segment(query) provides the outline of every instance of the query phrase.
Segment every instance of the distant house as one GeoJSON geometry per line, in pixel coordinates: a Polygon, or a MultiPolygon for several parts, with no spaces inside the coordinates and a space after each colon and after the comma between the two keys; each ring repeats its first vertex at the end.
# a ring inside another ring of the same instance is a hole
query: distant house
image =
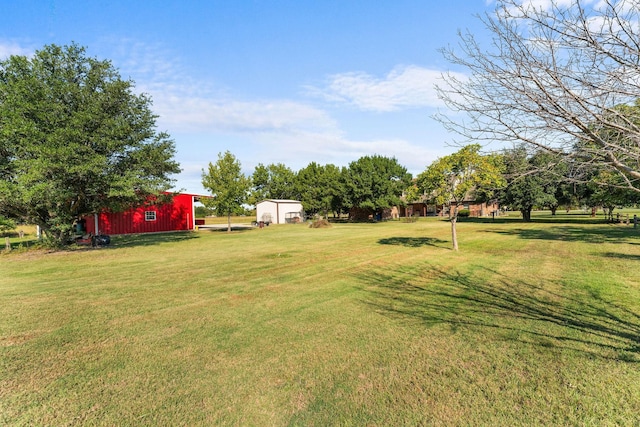
{"type": "MultiPolygon", "coordinates": [[[[400,208],[400,217],[411,216],[449,216],[449,208],[445,205],[439,205],[422,200],[406,203],[406,205],[400,208]]],[[[497,200],[486,202],[481,202],[469,197],[462,201],[459,205],[459,210],[469,210],[469,217],[478,217],[489,216],[500,209],[497,200]]]]}
{"type": "Polygon", "coordinates": [[[273,223],[274,224],[297,223],[304,221],[304,210],[301,202],[294,200],[267,199],[257,203],[256,210],[257,222],[263,222],[267,224],[273,223]]]}
{"type": "Polygon", "coordinates": [[[179,231],[195,230],[195,202],[199,201],[202,196],[192,194],[180,193],[174,195],[170,202],[159,204],[147,204],[121,212],[112,212],[106,211],[84,218],[85,232],[96,235],[103,234],[111,235],[179,231]]]}

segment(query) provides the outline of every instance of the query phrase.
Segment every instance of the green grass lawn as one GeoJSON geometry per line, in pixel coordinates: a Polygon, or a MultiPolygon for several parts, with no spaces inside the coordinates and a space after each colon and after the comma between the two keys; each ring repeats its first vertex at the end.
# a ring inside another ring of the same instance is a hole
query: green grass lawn
{"type": "Polygon", "coordinates": [[[512,219],[459,221],[460,252],[451,251],[449,223],[434,218],[411,223],[337,224],[327,229],[311,229],[303,225],[284,225],[236,232],[204,231],[192,233],[115,237],[110,248],[77,248],[65,252],[15,251],[0,256],[0,425],[505,425],[639,425],[640,417],[640,228],[595,222],[586,215],[539,215],[532,224],[512,219]]]}

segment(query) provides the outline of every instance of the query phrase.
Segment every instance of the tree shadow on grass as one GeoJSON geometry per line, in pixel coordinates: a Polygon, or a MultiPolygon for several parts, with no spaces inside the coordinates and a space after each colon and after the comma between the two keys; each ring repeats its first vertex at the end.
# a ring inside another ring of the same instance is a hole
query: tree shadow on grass
{"type": "Polygon", "coordinates": [[[115,249],[127,247],[153,246],[155,245],[167,243],[174,243],[196,239],[200,237],[196,232],[170,232],[168,233],[149,233],[111,236],[111,244],[102,248],[105,249],[115,249]]]}
{"type": "Polygon", "coordinates": [[[615,302],[605,300],[598,295],[577,289],[571,289],[559,283],[547,281],[542,285],[537,285],[530,281],[513,280],[494,271],[484,270],[494,280],[488,281],[471,275],[434,269],[426,266],[422,270],[414,269],[411,275],[408,271],[392,271],[388,269],[372,271],[357,277],[367,292],[364,302],[379,312],[402,321],[417,322],[425,326],[448,325],[454,330],[461,328],[485,330],[488,337],[492,333],[499,339],[510,340],[537,346],[581,353],[590,356],[636,363],[640,363],[640,314],[615,302]]]}
{"type": "Polygon", "coordinates": [[[550,240],[583,242],[590,243],[603,243],[607,242],[622,243],[630,243],[634,240],[640,239],[640,232],[632,228],[612,226],[613,225],[593,227],[579,227],[568,225],[562,226],[553,226],[541,228],[537,228],[487,229],[482,231],[485,232],[518,237],[522,239],[550,240]]]}
{"type": "Polygon", "coordinates": [[[392,237],[390,238],[379,239],[378,243],[384,245],[392,245],[410,247],[416,248],[425,246],[442,247],[443,244],[449,243],[440,239],[435,238],[423,237],[392,237]]]}
{"type": "Polygon", "coordinates": [[[628,254],[620,253],[609,252],[602,254],[603,257],[610,258],[616,258],[624,260],[633,261],[640,261],[640,255],[628,254]]]}
{"type": "Polygon", "coordinates": [[[538,223],[542,224],[589,225],[600,225],[610,223],[603,217],[591,217],[590,215],[580,214],[564,214],[556,216],[546,215],[534,215],[530,222],[524,222],[522,217],[516,217],[512,216],[508,217],[498,217],[494,218],[490,217],[473,217],[459,218],[458,221],[463,222],[468,222],[494,224],[534,224],[538,223]]]}

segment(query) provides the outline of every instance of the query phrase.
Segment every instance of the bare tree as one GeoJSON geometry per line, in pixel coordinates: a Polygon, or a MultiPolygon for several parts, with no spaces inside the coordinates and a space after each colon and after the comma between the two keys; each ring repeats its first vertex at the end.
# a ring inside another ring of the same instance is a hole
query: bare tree
{"type": "Polygon", "coordinates": [[[469,32],[459,32],[459,46],[442,49],[444,56],[453,64],[467,71],[466,78],[452,72],[444,76],[445,83],[438,87],[439,94],[455,114],[437,116],[443,124],[463,137],[464,141],[526,143],[532,148],[539,148],[562,154],[577,177],[581,169],[594,166],[608,168],[622,176],[625,187],[640,191],[640,103],[636,103],[640,96],[640,0],[602,0],[598,2],[551,0],[540,2],[529,0],[498,0],[495,11],[480,18],[491,36],[488,45],[469,32]],[[466,113],[467,119],[459,120],[459,112],[466,113]]]}

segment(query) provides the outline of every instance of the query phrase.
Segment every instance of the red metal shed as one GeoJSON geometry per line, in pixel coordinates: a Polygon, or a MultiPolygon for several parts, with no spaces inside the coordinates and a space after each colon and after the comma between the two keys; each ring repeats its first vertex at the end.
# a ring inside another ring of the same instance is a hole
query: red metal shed
{"type": "Polygon", "coordinates": [[[178,231],[186,231],[195,229],[195,208],[194,203],[202,197],[194,194],[179,193],[173,196],[172,202],[156,205],[146,205],[123,212],[104,212],[85,218],[86,228],[87,233],[112,235],[157,232],[178,231]]]}

